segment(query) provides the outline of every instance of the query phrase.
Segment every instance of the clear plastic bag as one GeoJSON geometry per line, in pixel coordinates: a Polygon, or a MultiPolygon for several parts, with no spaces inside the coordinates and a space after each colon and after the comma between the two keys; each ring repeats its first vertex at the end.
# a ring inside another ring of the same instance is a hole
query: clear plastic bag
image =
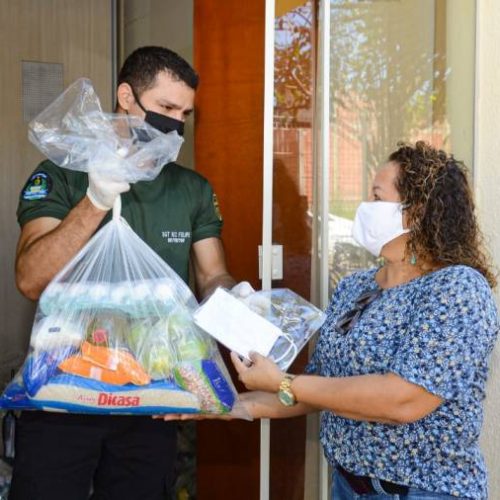
{"type": "Polygon", "coordinates": [[[194,313],[195,322],[209,334],[242,356],[247,357],[251,349],[275,361],[282,370],[287,370],[304,346],[325,321],[326,315],[320,310],[290,289],[277,289],[247,293],[242,296],[236,293],[232,299],[230,293],[219,288],[214,294],[205,301],[194,313]]]}
{"type": "Polygon", "coordinates": [[[244,299],[249,308],[279,328],[282,333],[278,338],[270,352],[269,357],[279,365],[281,369],[287,370],[302,349],[324,322],[327,316],[322,311],[296,293],[289,289],[274,289],[267,291],[258,291],[244,299]]]}
{"type": "MultiPolygon", "coordinates": [[[[99,230],[81,250],[54,278],[41,295],[35,316],[28,355],[23,365],[0,399],[0,408],[29,409],[107,414],[228,413],[238,397],[214,340],[194,324],[191,313],[199,306],[188,286],[130,227],[120,215],[121,201],[119,196],[114,204],[112,220],[99,230]]],[[[164,165],[175,158],[182,141],[175,133],[164,135],[135,117],[103,114],[91,83],[83,78],[71,86],[30,124],[30,139],[54,162],[67,168],[84,171],[96,169],[101,173],[131,182],[154,179],[164,165]]],[[[239,416],[248,417],[243,410],[239,416]]]]}
{"type": "Polygon", "coordinates": [[[103,113],[99,99],[89,79],[81,78],[76,81],[35,118],[30,122],[28,135],[31,142],[49,159],[61,167],[85,172],[98,171],[103,177],[133,183],[143,180],[153,180],[166,164],[176,159],[183,141],[177,132],[162,133],[138,117],[128,114],[103,113]]]}
{"type": "Polygon", "coordinates": [[[233,408],[237,395],[214,341],[193,323],[192,314],[198,304],[189,288],[167,264],[136,235],[124,220],[115,214],[112,221],[105,225],[54,279],[41,295],[32,331],[29,354],[23,366],[3,395],[1,402],[5,408],[31,408],[86,413],[106,413],[149,414],[214,412],[227,413],[233,408]]]}

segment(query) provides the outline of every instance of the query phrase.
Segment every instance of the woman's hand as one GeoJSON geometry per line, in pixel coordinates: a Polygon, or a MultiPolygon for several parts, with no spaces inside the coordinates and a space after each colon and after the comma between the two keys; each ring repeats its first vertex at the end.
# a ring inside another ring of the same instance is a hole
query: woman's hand
{"type": "Polygon", "coordinates": [[[156,419],[162,419],[166,421],[187,420],[206,420],[210,419],[215,420],[231,420],[234,418],[238,418],[231,413],[227,414],[211,414],[189,413],[184,414],[180,413],[171,413],[164,415],[155,415],[151,418],[156,419]]]}
{"type": "Polygon", "coordinates": [[[231,358],[238,374],[238,378],[248,389],[262,392],[250,392],[241,394],[231,412],[226,414],[201,414],[197,413],[157,415],[152,418],[168,421],[179,420],[225,420],[240,419],[251,420],[257,418],[276,418],[301,415],[316,410],[303,405],[298,405],[292,409],[286,408],[280,404],[276,394],[279,390],[279,386],[285,375],[273,361],[257,353],[250,353],[250,362],[241,360],[237,354],[232,351],[231,358]]]}
{"type": "Polygon", "coordinates": [[[153,416],[153,419],[162,419],[166,421],[183,420],[226,420],[241,419],[250,421],[253,420],[254,416],[251,411],[252,401],[246,402],[239,396],[232,409],[231,412],[222,414],[208,413],[174,413],[163,415],[157,415],[153,416]]]}
{"type": "Polygon", "coordinates": [[[168,421],[179,420],[228,420],[237,419],[250,420],[264,418],[285,418],[298,416],[317,411],[316,408],[300,403],[292,407],[285,407],[279,401],[275,393],[259,391],[253,391],[240,394],[232,410],[229,414],[177,414],[159,415],[152,417],[168,421]]]}
{"type": "Polygon", "coordinates": [[[247,389],[254,390],[259,390],[269,392],[278,392],[279,386],[285,375],[274,362],[263,356],[254,352],[250,353],[250,358],[251,364],[241,360],[236,353],[231,352],[231,359],[238,373],[239,380],[245,385],[247,389]]]}
{"type": "Polygon", "coordinates": [[[154,415],[152,419],[162,419],[166,421],[183,420],[227,420],[239,419],[251,421],[256,418],[253,412],[255,403],[253,399],[245,397],[246,395],[252,393],[240,394],[234,404],[231,411],[228,413],[219,414],[215,413],[173,413],[162,415],[154,415]]]}

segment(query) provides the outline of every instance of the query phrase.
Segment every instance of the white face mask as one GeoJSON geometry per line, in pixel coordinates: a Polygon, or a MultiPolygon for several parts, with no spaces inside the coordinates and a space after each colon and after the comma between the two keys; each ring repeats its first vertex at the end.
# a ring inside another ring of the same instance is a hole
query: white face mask
{"type": "Polygon", "coordinates": [[[352,232],[354,239],[376,257],[378,257],[384,245],[401,235],[409,232],[409,229],[403,229],[402,204],[397,202],[390,202],[376,201],[374,202],[365,202],[361,203],[357,210],[354,221],[352,232]]]}

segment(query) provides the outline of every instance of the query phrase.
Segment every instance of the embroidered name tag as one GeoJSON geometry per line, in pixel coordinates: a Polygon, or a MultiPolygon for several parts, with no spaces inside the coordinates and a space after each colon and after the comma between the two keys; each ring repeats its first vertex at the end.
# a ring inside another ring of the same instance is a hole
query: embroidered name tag
{"type": "Polygon", "coordinates": [[[180,244],[184,243],[191,238],[191,232],[189,231],[162,231],[162,238],[166,239],[168,243],[175,243],[180,244]]]}

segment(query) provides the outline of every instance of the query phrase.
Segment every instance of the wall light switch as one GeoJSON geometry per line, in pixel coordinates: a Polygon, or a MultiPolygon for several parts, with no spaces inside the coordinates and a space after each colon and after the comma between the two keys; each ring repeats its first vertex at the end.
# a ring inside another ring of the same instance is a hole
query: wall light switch
{"type": "MultiPolygon", "coordinates": [[[[272,244],[272,280],[279,280],[283,279],[283,245],[272,244]]],[[[259,279],[262,279],[262,256],[263,254],[262,245],[259,245],[258,250],[259,274],[259,279]]]]}

